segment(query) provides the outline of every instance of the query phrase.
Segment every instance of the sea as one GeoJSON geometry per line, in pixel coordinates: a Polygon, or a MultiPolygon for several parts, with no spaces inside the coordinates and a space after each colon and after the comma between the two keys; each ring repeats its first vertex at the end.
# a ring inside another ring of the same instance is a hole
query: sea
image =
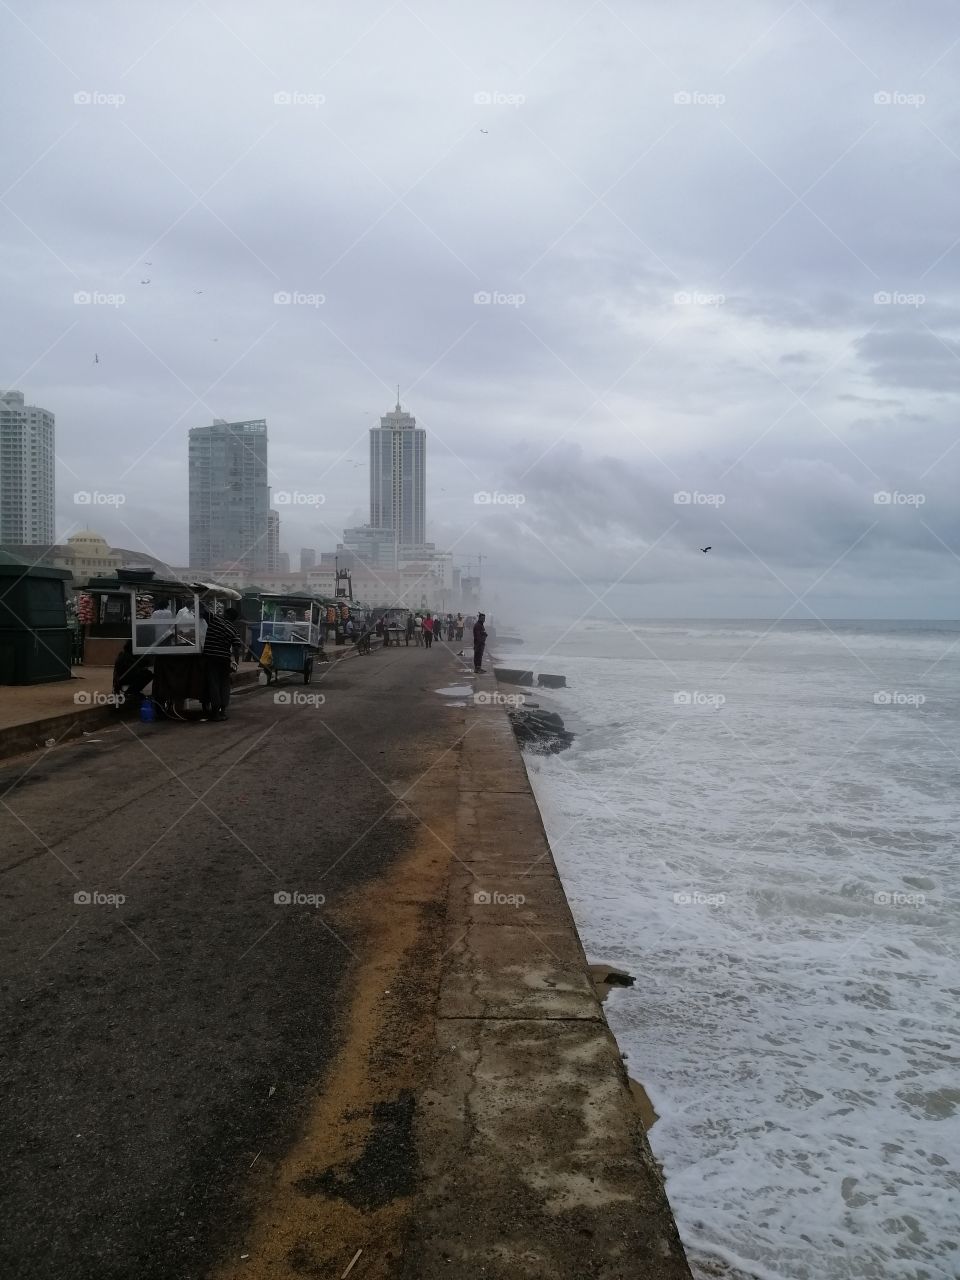
{"type": "Polygon", "coordinates": [[[695,1276],[739,1280],[958,1280],[960,1266],[960,622],[748,621],[615,622],[611,619],[524,629],[524,648],[498,648],[499,663],[566,675],[567,688],[537,696],[577,737],[562,754],[526,756],[536,796],[589,960],[612,964],[636,976],[633,987],[612,990],[604,1007],[629,1069],[658,1114],[648,1134],[695,1276]]]}

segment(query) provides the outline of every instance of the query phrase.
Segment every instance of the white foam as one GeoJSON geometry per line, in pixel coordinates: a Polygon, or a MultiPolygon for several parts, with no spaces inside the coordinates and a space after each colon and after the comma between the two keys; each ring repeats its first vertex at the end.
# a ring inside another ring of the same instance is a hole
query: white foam
{"type": "Polygon", "coordinates": [[[930,671],[930,637],[899,638],[889,656],[865,669],[839,644],[824,654],[819,641],[781,658],[763,643],[733,667],[725,651],[718,661],[702,631],[687,641],[675,636],[663,663],[643,652],[616,658],[603,634],[579,638],[580,652],[563,655],[570,686],[549,695],[579,734],[571,750],[555,757],[528,757],[528,766],[589,958],[615,963],[638,976],[635,988],[611,991],[606,1008],[633,1075],[643,1083],[661,1118],[649,1135],[697,1275],[716,1257],[742,1275],[794,1280],[954,1280],[959,1272],[960,1196],[950,1168],[960,1144],[960,1089],[957,1079],[960,881],[956,835],[960,706],[955,651],[930,671]],[[927,700],[920,708],[877,705],[876,689],[923,689],[927,700]],[[711,705],[673,702],[677,691],[725,695],[720,716],[711,705]]]}
{"type": "Polygon", "coordinates": [[[469,695],[472,691],[470,687],[465,685],[458,685],[435,690],[436,693],[448,697],[463,697],[469,695]]]}

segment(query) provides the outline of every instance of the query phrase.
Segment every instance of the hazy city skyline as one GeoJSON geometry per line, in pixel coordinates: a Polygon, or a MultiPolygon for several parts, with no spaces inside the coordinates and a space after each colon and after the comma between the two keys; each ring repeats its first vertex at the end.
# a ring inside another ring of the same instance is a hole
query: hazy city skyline
{"type": "Polygon", "coordinates": [[[896,11],[865,4],[750,2],[731,14],[697,2],[671,12],[651,5],[556,3],[452,13],[437,3],[358,4],[323,13],[297,2],[269,14],[250,4],[182,3],[162,14],[109,2],[88,13],[42,0],[5,14],[7,116],[31,121],[9,137],[0,215],[9,316],[4,384],[58,415],[58,541],[90,522],[116,544],[184,562],[188,536],[182,439],[190,427],[262,413],[271,423],[270,487],[320,493],[324,501],[282,512],[282,548],[334,548],[344,529],[367,521],[366,442],[398,382],[431,442],[426,536],[462,560],[480,553],[504,595],[548,614],[719,616],[955,616],[960,545],[956,403],[960,351],[953,87],[960,64],[954,11],[944,3],[919,4],[907,25],[896,11]],[[84,512],[71,501],[77,490],[123,495],[123,502],[84,512]]]}

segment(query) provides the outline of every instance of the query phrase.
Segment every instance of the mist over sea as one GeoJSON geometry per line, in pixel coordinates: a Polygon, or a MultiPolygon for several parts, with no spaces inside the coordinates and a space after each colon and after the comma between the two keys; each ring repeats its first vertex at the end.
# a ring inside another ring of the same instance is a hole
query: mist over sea
{"type": "Polygon", "coordinates": [[[695,1274],[809,1280],[955,1280],[960,1273],[960,896],[960,622],[644,622],[626,626],[612,620],[581,623],[556,643],[564,629],[522,627],[525,648],[500,650],[500,663],[566,674],[569,686],[545,699],[578,735],[571,749],[555,757],[526,757],[556,857],[590,961],[610,961],[637,976],[633,989],[612,991],[605,1009],[634,1078],[642,1083],[660,1117],[649,1133],[695,1274]]]}

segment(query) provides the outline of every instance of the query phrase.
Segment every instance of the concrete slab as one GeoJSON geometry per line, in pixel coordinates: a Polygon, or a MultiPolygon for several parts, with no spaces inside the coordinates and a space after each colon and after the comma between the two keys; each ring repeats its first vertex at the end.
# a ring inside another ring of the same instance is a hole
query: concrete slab
{"type": "Polygon", "coordinates": [[[450,921],[452,939],[440,988],[439,1013],[442,1018],[557,1018],[602,1020],[601,1011],[585,966],[585,959],[577,936],[572,928],[535,929],[524,925],[488,925],[450,921]]]}
{"type": "Polygon", "coordinates": [[[590,1277],[601,1280],[689,1280],[689,1273],[653,1159],[639,1126],[615,1044],[604,1022],[454,1020],[439,1023],[435,1077],[418,1115],[418,1147],[421,1153],[424,1189],[416,1216],[406,1280],[424,1276],[484,1277],[488,1280],[515,1280],[519,1277],[590,1277]]]}
{"type": "Polygon", "coordinates": [[[571,929],[575,927],[565,895],[558,879],[550,876],[526,877],[495,867],[480,877],[467,871],[452,875],[448,900],[448,920],[455,931],[469,923],[487,926],[529,926],[539,933],[546,929],[571,929]]]}

